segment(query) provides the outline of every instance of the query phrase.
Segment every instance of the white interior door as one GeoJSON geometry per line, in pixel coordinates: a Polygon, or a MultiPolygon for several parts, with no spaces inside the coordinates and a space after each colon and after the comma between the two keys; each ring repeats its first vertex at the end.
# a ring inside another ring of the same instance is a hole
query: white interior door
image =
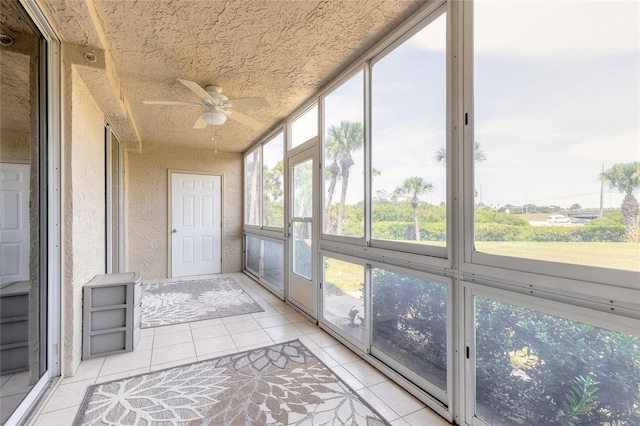
{"type": "Polygon", "coordinates": [[[171,277],[188,276],[221,273],[222,254],[221,247],[222,209],[221,196],[221,176],[175,173],[171,173],[171,180],[172,189],[171,198],[171,273],[171,277]]]}
{"type": "Polygon", "coordinates": [[[29,280],[30,225],[29,220],[29,207],[30,165],[24,164],[0,163],[0,284],[29,280]]]}
{"type": "Polygon", "coordinates": [[[288,233],[291,239],[289,246],[289,286],[288,299],[316,319],[317,305],[317,280],[316,276],[317,264],[317,225],[314,212],[315,200],[314,188],[317,188],[317,157],[316,148],[312,147],[294,156],[289,159],[289,173],[291,181],[289,227],[288,233]]]}

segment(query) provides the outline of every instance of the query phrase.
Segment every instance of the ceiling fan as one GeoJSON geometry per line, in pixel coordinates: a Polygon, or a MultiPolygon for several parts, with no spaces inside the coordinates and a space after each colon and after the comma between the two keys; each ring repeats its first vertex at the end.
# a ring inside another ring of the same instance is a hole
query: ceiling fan
{"type": "Polygon", "coordinates": [[[222,88],[215,86],[207,86],[203,88],[196,83],[188,80],[178,79],[178,81],[184,85],[201,98],[201,103],[186,102],[180,101],[143,101],[144,104],[153,105],[167,105],[190,106],[203,107],[205,108],[196,121],[193,126],[194,129],[201,129],[207,127],[207,125],[223,125],[228,117],[255,130],[259,130],[263,128],[263,124],[252,118],[237,111],[229,109],[229,107],[266,107],[270,106],[269,102],[264,98],[260,97],[250,97],[246,98],[230,99],[222,93],[222,88]]]}

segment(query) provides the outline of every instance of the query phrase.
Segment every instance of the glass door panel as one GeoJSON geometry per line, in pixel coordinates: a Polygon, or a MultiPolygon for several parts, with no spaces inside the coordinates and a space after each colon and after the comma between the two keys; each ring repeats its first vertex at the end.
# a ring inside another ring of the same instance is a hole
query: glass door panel
{"type": "Polygon", "coordinates": [[[0,137],[1,142],[0,163],[0,351],[0,424],[18,424],[22,416],[30,409],[28,405],[43,388],[42,380],[47,380],[49,358],[55,358],[56,354],[46,353],[49,343],[47,302],[48,298],[47,264],[48,208],[47,200],[48,170],[47,146],[40,130],[47,115],[41,90],[44,86],[45,38],[18,2],[1,1],[0,6],[0,28],[4,38],[11,43],[11,48],[3,45],[0,54],[0,137]]]}
{"type": "Polygon", "coordinates": [[[293,272],[309,280],[312,280],[312,243],[311,239],[312,231],[311,222],[301,221],[294,221],[293,228],[293,244],[294,248],[293,255],[293,272]]]}

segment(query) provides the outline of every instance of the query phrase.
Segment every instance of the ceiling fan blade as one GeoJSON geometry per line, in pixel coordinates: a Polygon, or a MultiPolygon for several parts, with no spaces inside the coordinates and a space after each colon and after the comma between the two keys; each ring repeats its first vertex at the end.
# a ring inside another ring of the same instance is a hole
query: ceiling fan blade
{"type": "Polygon", "coordinates": [[[233,107],[269,107],[270,105],[268,101],[264,98],[260,97],[249,97],[245,98],[232,99],[225,102],[229,104],[233,107]]]}
{"type": "Polygon", "coordinates": [[[191,81],[180,79],[177,80],[180,82],[201,98],[210,100],[215,103],[215,100],[209,93],[196,83],[191,81]]]}
{"type": "Polygon", "coordinates": [[[202,106],[201,104],[191,103],[193,102],[173,101],[143,101],[144,104],[151,105],[169,105],[190,106],[198,106],[198,107],[202,106]]]}
{"type": "Polygon", "coordinates": [[[263,124],[252,118],[248,116],[233,110],[227,109],[226,108],[225,113],[227,113],[228,117],[234,120],[255,130],[259,130],[263,128],[263,124]]]}
{"type": "Polygon", "coordinates": [[[199,116],[193,126],[193,129],[202,129],[207,127],[207,123],[205,122],[201,116],[199,116]]]}

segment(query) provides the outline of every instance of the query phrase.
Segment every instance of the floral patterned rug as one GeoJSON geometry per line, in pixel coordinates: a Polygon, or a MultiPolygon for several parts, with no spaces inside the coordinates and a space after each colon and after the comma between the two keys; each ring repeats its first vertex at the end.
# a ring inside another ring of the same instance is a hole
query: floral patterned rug
{"type": "Polygon", "coordinates": [[[339,379],[299,341],[294,341],[262,348],[92,386],[88,390],[74,422],[74,426],[89,425],[275,425],[355,425],[378,426],[389,424],[365,402],[347,385],[339,379]]]}
{"type": "Polygon", "coordinates": [[[144,284],[141,307],[142,315],[141,328],[155,327],[186,322],[196,321],[264,311],[261,306],[248,295],[231,276],[221,276],[212,279],[153,284],[144,284]]]}

